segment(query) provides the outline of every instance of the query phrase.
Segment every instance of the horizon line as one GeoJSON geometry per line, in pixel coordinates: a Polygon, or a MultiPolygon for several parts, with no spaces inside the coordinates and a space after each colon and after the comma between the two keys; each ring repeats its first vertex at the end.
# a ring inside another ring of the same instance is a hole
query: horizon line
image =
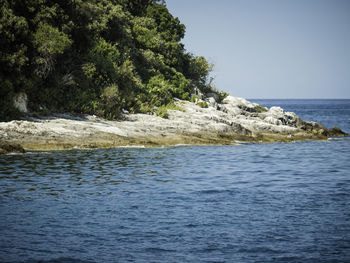
{"type": "Polygon", "coordinates": [[[248,100],[254,100],[252,99],[259,100],[350,100],[350,98],[245,98],[248,100]]]}

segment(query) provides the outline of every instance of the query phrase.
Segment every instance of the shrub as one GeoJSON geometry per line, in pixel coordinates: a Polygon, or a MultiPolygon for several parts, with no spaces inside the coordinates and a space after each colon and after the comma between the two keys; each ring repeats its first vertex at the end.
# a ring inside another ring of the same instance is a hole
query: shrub
{"type": "Polygon", "coordinates": [[[206,101],[201,101],[197,103],[198,106],[202,108],[208,108],[208,105],[206,101]]]}
{"type": "Polygon", "coordinates": [[[218,99],[217,103],[221,103],[229,94],[225,92],[219,92],[218,95],[218,99]]]}
{"type": "Polygon", "coordinates": [[[263,105],[259,105],[255,107],[255,111],[258,113],[267,112],[268,111],[267,108],[262,106],[263,105]]]}
{"type": "Polygon", "coordinates": [[[176,72],[171,81],[170,81],[172,85],[172,92],[173,96],[183,100],[187,100],[189,99],[190,89],[190,81],[186,79],[182,73],[178,72],[176,72]]]}
{"type": "Polygon", "coordinates": [[[53,112],[49,109],[45,108],[43,108],[40,113],[40,115],[45,116],[51,115],[52,113],[53,112]]]}
{"type": "Polygon", "coordinates": [[[59,29],[45,23],[40,23],[37,30],[33,35],[33,43],[36,48],[40,56],[36,58],[37,67],[34,72],[40,77],[46,78],[49,73],[54,70],[55,62],[55,57],[60,54],[63,54],[64,50],[72,44],[72,40],[63,32],[59,31],[59,29]]]}
{"type": "Polygon", "coordinates": [[[198,96],[194,94],[193,94],[190,99],[190,102],[195,103],[200,100],[199,96],[198,96]]]}
{"type": "Polygon", "coordinates": [[[156,111],[157,116],[161,117],[162,118],[167,118],[168,116],[168,114],[166,106],[162,105],[163,106],[158,107],[157,112],[156,111]]]}
{"type": "Polygon", "coordinates": [[[158,106],[157,113],[156,111],[157,116],[164,118],[167,118],[168,116],[168,110],[173,110],[184,111],[184,109],[182,107],[178,106],[173,103],[168,103],[170,104],[160,106],[159,108],[158,106]]]}
{"type": "Polygon", "coordinates": [[[4,80],[4,79],[0,77],[0,121],[9,121],[13,119],[16,119],[20,117],[20,112],[14,107],[13,103],[13,99],[14,91],[13,93],[12,83],[8,80],[4,80]]]}
{"type": "Polygon", "coordinates": [[[117,84],[112,84],[106,87],[105,87],[102,93],[102,99],[101,103],[99,103],[104,116],[108,119],[113,119],[117,118],[120,114],[121,111],[120,106],[120,99],[119,88],[117,84]]]}
{"type": "Polygon", "coordinates": [[[167,81],[163,75],[159,74],[151,78],[146,86],[146,88],[148,92],[148,98],[150,101],[150,103],[158,107],[169,104],[172,100],[171,90],[171,86],[168,81],[167,81]]]}

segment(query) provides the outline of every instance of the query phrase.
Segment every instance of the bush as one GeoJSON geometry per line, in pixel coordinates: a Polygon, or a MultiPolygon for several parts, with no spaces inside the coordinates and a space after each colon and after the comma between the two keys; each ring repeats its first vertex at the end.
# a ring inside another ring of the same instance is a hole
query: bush
{"type": "Polygon", "coordinates": [[[4,79],[0,77],[0,121],[9,121],[14,119],[18,119],[21,115],[19,111],[14,107],[13,102],[13,98],[14,94],[12,86],[12,83],[8,80],[4,80],[4,79]]]}
{"type": "Polygon", "coordinates": [[[218,95],[218,99],[217,103],[222,103],[222,102],[229,94],[225,92],[219,92],[218,95]]]}
{"type": "Polygon", "coordinates": [[[148,98],[151,104],[160,107],[160,106],[169,104],[172,100],[171,87],[170,83],[167,81],[163,75],[159,74],[151,78],[146,86],[147,91],[149,95],[148,98]]]}
{"type": "Polygon", "coordinates": [[[72,44],[72,40],[64,33],[60,31],[56,28],[48,24],[40,23],[37,30],[33,35],[33,43],[37,50],[40,55],[35,60],[37,67],[35,70],[35,72],[39,77],[46,78],[49,73],[54,70],[55,64],[55,57],[60,54],[63,54],[64,50],[72,44]]]}
{"type": "Polygon", "coordinates": [[[198,106],[202,108],[208,108],[208,106],[207,102],[203,101],[201,101],[197,103],[198,106]]]}
{"type": "Polygon", "coordinates": [[[182,73],[178,72],[176,72],[171,81],[172,87],[172,92],[173,96],[183,100],[187,100],[189,99],[190,89],[190,81],[186,79],[182,73]]]}
{"type": "Polygon", "coordinates": [[[156,111],[157,116],[164,118],[167,118],[168,116],[168,110],[173,110],[184,111],[184,109],[182,107],[178,106],[173,103],[168,103],[170,104],[160,106],[159,108],[158,106],[157,113],[156,111]]]}
{"type": "Polygon", "coordinates": [[[195,103],[200,100],[199,96],[198,96],[194,94],[193,93],[190,99],[190,102],[195,103]]]}
{"type": "Polygon", "coordinates": [[[268,111],[267,108],[262,106],[263,105],[259,105],[255,107],[255,111],[258,113],[267,112],[268,111]]]}
{"type": "Polygon", "coordinates": [[[113,84],[104,88],[104,89],[102,93],[102,103],[100,103],[103,114],[107,119],[113,119],[118,118],[121,112],[120,101],[119,88],[117,84],[113,84]]]}

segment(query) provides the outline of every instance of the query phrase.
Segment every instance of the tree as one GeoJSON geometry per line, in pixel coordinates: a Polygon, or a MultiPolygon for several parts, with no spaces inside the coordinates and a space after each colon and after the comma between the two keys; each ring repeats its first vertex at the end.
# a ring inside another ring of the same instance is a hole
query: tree
{"type": "MultiPolygon", "coordinates": [[[[40,111],[41,106],[53,111],[65,111],[96,114],[115,119],[123,108],[136,112],[153,111],[153,108],[169,104],[174,98],[189,99],[192,87],[206,88],[210,64],[202,57],[195,57],[191,54],[187,53],[181,41],[185,33],[185,26],[169,12],[164,1],[150,0],[69,0],[65,1],[55,0],[0,0],[0,32],[1,58],[0,63],[1,69],[0,76],[3,83],[1,103],[4,97],[8,98],[18,91],[25,91],[29,98],[29,110],[40,111]]],[[[0,115],[6,113],[0,110],[0,115]]]]}
{"type": "Polygon", "coordinates": [[[54,70],[55,64],[55,60],[57,55],[63,54],[64,50],[72,44],[72,40],[64,33],[58,30],[59,29],[51,26],[51,25],[44,23],[40,23],[36,31],[33,35],[33,43],[39,55],[39,56],[35,58],[35,62],[37,65],[35,72],[38,76],[42,78],[46,78],[50,72],[54,70]]]}

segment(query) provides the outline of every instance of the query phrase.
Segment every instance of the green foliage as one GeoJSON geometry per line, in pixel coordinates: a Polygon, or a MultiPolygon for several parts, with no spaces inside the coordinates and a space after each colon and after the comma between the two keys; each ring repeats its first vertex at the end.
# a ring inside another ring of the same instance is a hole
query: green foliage
{"type": "Polygon", "coordinates": [[[218,101],[216,102],[221,103],[229,94],[225,92],[219,92],[217,93],[218,97],[218,101]]]}
{"type": "Polygon", "coordinates": [[[174,18],[170,13],[166,6],[157,4],[153,4],[148,6],[146,12],[146,16],[154,19],[156,23],[157,27],[157,31],[162,35],[162,38],[168,42],[173,41],[177,42],[181,40],[184,36],[185,32],[185,25],[181,24],[178,18],[174,18]]]}
{"type": "Polygon", "coordinates": [[[156,113],[157,115],[158,116],[162,118],[167,118],[168,116],[168,114],[166,106],[162,105],[162,106],[158,108],[156,113]]]}
{"type": "Polygon", "coordinates": [[[49,115],[53,113],[49,110],[50,109],[44,108],[40,111],[40,115],[44,116],[48,116],[49,115]]]}
{"type": "Polygon", "coordinates": [[[10,81],[5,79],[2,77],[0,77],[0,121],[8,121],[10,120],[19,118],[20,115],[18,110],[13,106],[13,98],[14,94],[12,85],[10,81]]]}
{"type": "Polygon", "coordinates": [[[33,35],[34,39],[33,38],[33,43],[40,55],[49,56],[60,54],[62,54],[64,51],[72,42],[65,33],[61,32],[56,28],[48,24],[40,23],[36,31],[33,35]]]}
{"type": "Polygon", "coordinates": [[[188,100],[190,92],[190,81],[186,79],[182,73],[178,72],[176,72],[173,76],[170,82],[172,86],[172,93],[173,97],[176,97],[183,100],[188,100]]]}
{"type": "Polygon", "coordinates": [[[12,72],[12,74],[19,73],[21,71],[28,61],[27,52],[28,48],[25,42],[29,29],[27,20],[24,17],[18,16],[14,13],[14,10],[10,8],[10,2],[2,0],[0,7],[0,44],[1,48],[0,53],[1,58],[0,63],[1,68],[6,72],[12,72]]]}
{"type": "MultiPolygon", "coordinates": [[[[169,12],[164,1],[154,0],[70,0],[64,1],[52,0],[25,1],[21,0],[0,0],[0,76],[7,76],[2,85],[2,101],[11,101],[10,97],[16,92],[25,91],[29,98],[29,109],[37,112],[43,107],[49,111],[65,111],[100,115],[109,118],[118,118],[123,107],[131,112],[153,112],[154,108],[169,107],[174,98],[188,100],[195,87],[203,91],[208,88],[208,76],[212,66],[202,57],[196,57],[186,51],[181,41],[185,33],[185,26],[169,12]]],[[[2,113],[13,119],[17,114],[10,104],[5,102],[0,105],[2,113]]]]}
{"type": "Polygon", "coordinates": [[[120,101],[120,97],[119,88],[117,84],[113,84],[109,86],[108,86],[103,90],[102,95],[102,102],[101,109],[103,113],[104,114],[100,114],[103,115],[109,119],[113,119],[119,116],[121,112],[120,111],[120,106],[119,108],[120,101]]]}
{"type": "Polygon", "coordinates": [[[185,110],[181,107],[171,102],[172,103],[166,104],[168,105],[163,105],[157,108],[157,113],[156,111],[157,116],[164,118],[168,118],[168,110],[174,110],[183,111],[185,110]]]}
{"type": "Polygon", "coordinates": [[[195,103],[199,101],[200,99],[200,97],[194,94],[193,93],[190,99],[190,102],[195,103]]]}
{"type": "Polygon", "coordinates": [[[205,58],[201,56],[197,56],[199,57],[194,57],[190,59],[190,66],[189,75],[192,80],[193,84],[197,87],[202,90],[203,90],[209,87],[207,87],[208,76],[213,66],[207,62],[205,58]]]}
{"type": "Polygon", "coordinates": [[[208,108],[208,105],[206,101],[201,101],[197,103],[198,106],[202,108],[208,108]]]}
{"type": "Polygon", "coordinates": [[[259,105],[255,107],[255,112],[260,113],[266,112],[269,110],[267,108],[262,106],[263,105],[259,105]]]}
{"type": "Polygon", "coordinates": [[[201,98],[198,96],[194,94],[192,94],[190,101],[190,102],[195,103],[197,103],[195,104],[202,108],[208,108],[208,105],[206,101],[201,101],[201,98]]]}
{"type": "Polygon", "coordinates": [[[141,47],[153,50],[160,50],[164,45],[164,41],[161,37],[157,31],[155,22],[152,18],[144,17],[136,17],[133,21],[133,26],[132,31],[136,40],[141,47]]]}
{"type": "Polygon", "coordinates": [[[151,78],[146,86],[147,91],[148,95],[148,98],[151,104],[156,106],[158,107],[162,105],[165,105],[172,101],[171,87],[170,82],[166,80],[164,76],[159,74],[151,78]]]}
{"type": "Polygon", "coordinates": [[[72,44],[72,40],[68,38],[68,37],[65,33],[61,32],[56,28],[44,23],[40,23],[36,31],[33,35],[33,44],[37,51],[39,56],[34,59],[37,65],[35,72],[39,77],[46,78],[50,72],[54,69],[56,56],[63,53],[66,48],[72,44]]]}

